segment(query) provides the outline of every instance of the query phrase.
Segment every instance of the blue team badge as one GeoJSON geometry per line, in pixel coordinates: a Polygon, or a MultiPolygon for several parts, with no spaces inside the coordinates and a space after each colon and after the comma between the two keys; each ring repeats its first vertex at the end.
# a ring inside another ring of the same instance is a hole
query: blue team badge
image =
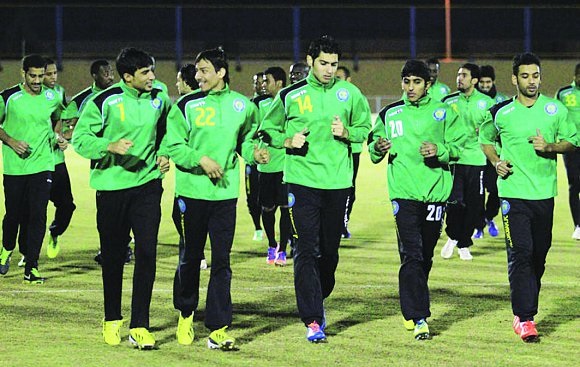
{"type": "Polygon", "coordinates": [[[478,105],[477,103],[478,108],[483,110],[487,108],[487,102],[485,100],[482,100],[478,101],[478,105]]]}
{"type": "Polygon", "coordinates": [[[160,98],[157,97],[153,99],[152,98],[151,103],[152,107],[156,109],[160,109],[162,104],[162,102],[160,98]]]}
{"type": "Polygon", "coordinates": [[[186,205],[183,199],[179,198],[177,201],[179,209],[181,213],[185,213],[186,209],[186,205]]]}
{"type": "Polygon", "coordinates": [[[394,215],[396,216],[399,210],[399,206],[398,202],[393,200],[392,202],[393,214],[394,215]]]}
{"type": "Polygon", "coordinates": [[[556,114],[558,112],[558,108],[556,104],[552,102],[548,103],[547,103],[544,108],[546,113],[551,116],[552,115],[556,114]]]}
{"type": "Polygon", "coordinates": [[[336,93],[337,99],[340,101],[344,102],[348,100],[349,98],[349,93],[347,89],[343,88],[340,88],[336,93]]]}
{"type": "Polygon", "coordinates": [[[53,91],[51,90],[46,90],[45,95],[46,99],[50,101],[54,99],[55,97],[55,95],[53,91]]]}
{"type": "Polygon", "coordinates": [[[240,112],[244,111],[245,107],[246,107],[244,101],[240,99],[235,99],[233,103],[233,107],[235,111],[240,112]]]}
{"type": "Polygon", "coordinates": [[[509,202],[506,200],[502,200],[501,203],[501,207],[502,213],[503,215],[507,215],[511,208],[509,202]]]}
{"type": "Polygon", "coordinates": [[[435,110],[433,114],[433,118],[437,121],[441,121],[445,119],[446,115],[446,110],[442,108],[438,108],[440,109],[435,110]]]}
{"type": "Polygon", "coordinates": [[[440,93],[444,95],[448,94],[447,93],[447,91],[445,87],[440,87],[440,93]]]}
{"type": "Polygon", "coordinates": [[[246,165],[245,172],[246,175],[250,175],[252,171],[252,169],[250,165],[246,165]]]}
{"type": "Polygon", "coordinates": [[[293,204],[294,206],[296,199],[295,201],[295,196],[291,193],[289,193],[288,196],[288,207],[293,207],[293,204]]]}

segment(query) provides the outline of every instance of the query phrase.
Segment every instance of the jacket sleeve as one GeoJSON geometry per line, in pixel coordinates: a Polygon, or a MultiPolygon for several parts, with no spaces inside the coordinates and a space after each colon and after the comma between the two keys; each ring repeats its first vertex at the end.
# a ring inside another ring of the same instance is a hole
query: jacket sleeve
{"type": "Polygon", "coordinates": [[[379,113],[376,119],[374,126],[372,130],[369,134],[367,143],[370,156],[372,162],[376,164],[382,161],[386,155],[381,154],[375,150],[375,145],[377,141],[381,138],[388,139],[385,126],[385,122],[379,113]]]}
{"type": "Polygon", "coordinates": [[[254,155],[254,145],[258,143],[256,135],[259,123],[259,116],[260,114],[258,109],[254,103],[249,103],[245,121],[240,129],[236,151],[240,154],[247,164],[255,164],[254,155]]]}
{"type": "Polygon", "coordinates": [[[279,93],[274,99],[269,109],[265,115],[261,123],[260,130],[264,131],[271,139],[270,145],[276,148],[284,148],[284,142],[287,137],[285,133],[286,117],[286,113],[279,93]]]}
{"type": "Polygon", "coordinates": [[[447,108],[445,122],[444,143],[437,143],[437,158],[440,163],[447,164],[452,161],[457,161],[465,145],[468,134],[466,130],[466,125],[460,116],[451,108],[447,108]]]}
{"type": "Polygon", "coordinates": [[[166,145],[168,154],[175,164],[186,169],[190,169],[199,166],[199,162],[202,157],[194,151],[188,144],[190,136],[191,128],[190,124],[185,117],[183,112],[176,102],[171,108],[167,118],[167,124],[166,145]]]}
{"type": "MultiPolygon", "coordinates": [[[[101,112],[96,104],[91,101],[84,109],[77,123],[73,132],[73,147],[78,154],[86,158],[98,160],[104,157],[109,153],[107,149],[111,141],[102,135],[106,126],[105,119],[106,111],[101,112]]],[[[103,106],[103,109],[107,107],[103,106]]]]}
{"type": "Polygon", "coordinates": [[[498,131],[493,119],[492,115],[490,111],[488,111],[484,120],[480,127],[478,140],[480,144],[495,145],[497,140],[498,131]]]}
{"type": "Polygon", "coordinates": [[[356,95],[356,97],[353,102],[353,109],[350,124],[346,127],[349,133],[348,140],[354,143],[363,143],[367,138],[371,129],[371,113],[369,104],[365,96],[359,91],[356,95]]]}
{"type": "Polygon", "coordinates": [[[164,108],[161,116],[158,122],[157,131],[157,138],[158,144],[157,155],[158,157],[163,156],[168,157],[167,138],[167,124],[168,120],[167,118],[172,106],[171,100],[167,94],[162,93],[163,98],[164,108]]]}

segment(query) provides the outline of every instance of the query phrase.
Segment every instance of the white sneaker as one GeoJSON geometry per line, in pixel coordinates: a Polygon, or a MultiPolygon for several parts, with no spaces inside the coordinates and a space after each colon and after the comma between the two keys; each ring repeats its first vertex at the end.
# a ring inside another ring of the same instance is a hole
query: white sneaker
{"type": "Polygon", "coordinates": [[[200,263],[200,269],[202,270],[206,270],[208,267],[206,259],[202,259],[200,263]]]}
{"type": "Polygon", "coordinates": [[[576,240],[580,240],[580,226],[576,226],[574,231],[572,235],[572,238],[576,240]]]}
{"type": "Polygon", "coordinates": [[[473,256],[472,256],[468,247],[464,247],[466,248],[458,248],[458,250],[459,256],[461,260],[466,260],[466,261],[474,259],[473,258],[473,256]]]}
{"type": "Polygon", "coordinates": [[[22,258],[18,263],[18,267],[24,267],[26,264],[26,257],[24,256],[22,256],[22,258]]]}
{"type": "Polygon", "coordinates": [[[449,238],[446,243],[443,247],[441,251],[441,257],[445,259],[450,259],[453,255],[454,249],[456,246],[458,241],[453,239],[449,238]]]}

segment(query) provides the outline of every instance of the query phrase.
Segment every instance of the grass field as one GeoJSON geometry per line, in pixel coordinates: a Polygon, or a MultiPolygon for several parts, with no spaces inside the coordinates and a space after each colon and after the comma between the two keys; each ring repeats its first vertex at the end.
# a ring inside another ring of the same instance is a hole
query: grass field
{"type": "MultiPolygon", "coordinates": [[[[560,195],[557,199],[553,246],[548,257],[537,319],[542,341],[538,344],[524,344],[513,332],[503,237],[479,239],[473,249],[474,261],[442,260],[438,254],[445,238],[438,245],[430,280],[433,315],[430,322],[433,340],[418,342],[402,326],[398,300],[398,254],[385,181],[385,163],[373,166],[364,152],[361,158],[357,197],[350,227],[354,237],[343,241],[335,291],[326,302],[328,325],[328,343],[315,345],[305,341],[305,329],[297,315],[293,288],[292,267],[276,268],[265,264],[266,241],[259,243],[251,241],[253,230],[242,193],[238,205],[238,221],[232,257],[234,316],[231,335],[237,338],[240,351],[227,353],[206,349],[208,331],[203,325],[206,288],[209,272],[203,271],[200,308],[195,317],[195,342],[189,347],[179,346],[174,338],[178,314],[172,307],[172,282],[177,259],[177,236],[170,217],[173,188],[173,172],[164,181],[163,215],[159,239],[157,275],[151,309],[151,325],[158,342],[158,350],[145,352],[133,349],[127,341],[128,327],[122,330],[123,344],[111,348],[101,340],[101,321],[103,314],[100,267],[92,260],[99,244],[95,223],[94,191],[88,185],[88,161],[67,150],[67,163],[72,176],[77,210],[69,229],[61,239],[62,252],[57,259],[48,260],[43,249],[40,260],[40,273],[49,278],[43,286],[22,285],[22,270],[16,266],[20,256],[14,254],[10,272],[0,279],[0,358],[2,366],[198,366],[573,366],[580,360],[580,266],[580,243],[569,239],[573,229],[568,209],[565,173],[560,165],[560,195]]],[[[122,314],[129,316],[133,264],[126,266],[122,314]]],[[[49,203],[49,220],[54,211],[49,203]]]]}

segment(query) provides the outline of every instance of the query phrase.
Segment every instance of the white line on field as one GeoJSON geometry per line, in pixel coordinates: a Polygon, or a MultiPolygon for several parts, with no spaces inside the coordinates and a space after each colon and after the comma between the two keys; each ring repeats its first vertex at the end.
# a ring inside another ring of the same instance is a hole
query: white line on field
{"type": "MultiPolygon", "coordinates": [[[[29,294],[36,293],[40,294],[77,293],[102,293],[103,289],[33,289],[23,290],[15,289],[13,290],[0,290],[0,294],[29,294]]],[[[277,291],[293,289],[294,285],[287,285],[283,286],[248,287],[239,287],[233,289],[236,291],[258,292],[269,291],[277,291]]],[[[347,286],[337,286],[334,290],[347,289],[372,289],[395,288],[397,286],[387,285],[351,285],[347,286]]],[[[495,287],[499,286],[506,287],[510,284],[507,282],[498,282],[496,283],[472,283],[451,285],[451,287],[495,287]]],[[[578,286],[578,282],[542,282],[543,286],[569,287],[573,288],[578,286]]],[[[168,293],[173,292],[173,289],[154,289],[153,293],[168,293]]],[[[430,287],[432,291],[443,287],[435,285],[430,287]]],[[[200,293],[208,291],[206,287],[200,287],[200,293]]],[[[124,292],[132,292],[131,288],[122,290],[124,292]]]]}

